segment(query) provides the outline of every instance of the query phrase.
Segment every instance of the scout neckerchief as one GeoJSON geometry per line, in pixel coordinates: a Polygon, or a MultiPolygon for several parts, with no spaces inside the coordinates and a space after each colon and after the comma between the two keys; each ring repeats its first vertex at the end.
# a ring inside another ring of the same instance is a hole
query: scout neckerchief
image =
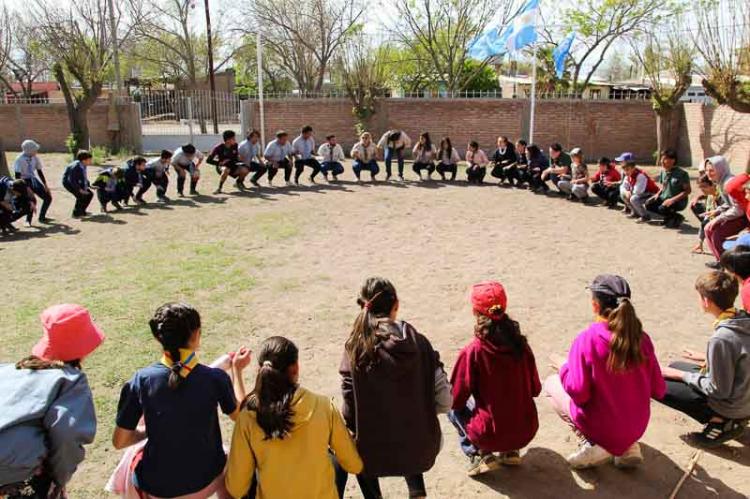
{"type": "MultiPolygon", "coordinates": [[[[190,373],[199,363],[197,355],[195,351],[187,349],[179,349],[180,356],[180,360],[182,367],[179,374],[182,378],[186,378],[190,373]]],[[[175,361],[172,358],[170,353],[165,351],[161,359],[161,363],[170,369],[171,369],[175,361]]]]}
{"type": "Polygon", "coordinates": [[[733,307],[725,310],[716,318],[713,324],[715,330],[719,325],[720,323],[728,319],[734,318],[737,313],[737,309],[733,307]]]}

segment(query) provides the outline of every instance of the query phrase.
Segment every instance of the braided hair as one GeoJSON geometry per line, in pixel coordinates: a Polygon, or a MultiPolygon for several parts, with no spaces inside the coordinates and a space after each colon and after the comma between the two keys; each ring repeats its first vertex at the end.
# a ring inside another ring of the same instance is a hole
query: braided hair
{"type": "Polygon", "coordinates": [[[200,316],[197,310],[187,303],[167,303],[157,309],[149,323],[153,336],[161,345],[172,361],[171,371],[169,376],[168,385],[170,389],[178,388],[182,380],[180,373],[183,367],[179,350],[186,347],[193,333],[201,328],[200,316]]]}

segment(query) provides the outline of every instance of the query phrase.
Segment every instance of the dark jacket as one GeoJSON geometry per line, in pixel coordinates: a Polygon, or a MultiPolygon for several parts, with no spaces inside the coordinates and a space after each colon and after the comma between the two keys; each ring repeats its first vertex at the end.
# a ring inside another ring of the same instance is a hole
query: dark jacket
{"type": "Polygon", "coordinates": [[[382,321],[381,333],[389,336],[377,346],[377,362],[368,368],[352,369],[348,354],[344,353],[340,369],[344,402],[342,412],[349,428],[354,432],[358,450],[364,462],[364,474],[368,476],[403,476],[426,472],[433,466],[440,447],[441,433],[437,415],[435,397],[435,373],[440,366],[439,355],[432,347],[429,341],[406,322],[382,321]]]}
{"type": "Polygon", "coordinates": [[[230,147],[226,146],[223,142],[214,146],[207,157],[206,163],[216,166],[221,166],[227,164],[233,164],[239,162],[238,145],[236,144],[230,147]]]}
{"type": "Polygon", "coordinates": [[[137,185],[141,185],[143,181],[141,174],[137,169],[133,161],[134,160],[128,160],[123,168],[124,174],[124,178],[125,182],[128,187],[133,187],[137,185]]]}
{"type": "Polygon", "coordinates": [[[453,369],[451,380],[453,391],[453,410],[459,411],[464,409],[469,398],[474,397],[475,408],[466,428],[469,439],[477,448],[487,452],[506,452],[523,448],[532,440],[538,429],[538,417],[534,399],[540,394],[541,386],[533,353],[528,345],[520,358],[516,358],[509,347],[496,345],[487,340],[476,338],[461,351],[453,369]]]}
{"type": "Polygon", "coordinates": [[[73,190],[84,190],[89,188],[89,184],[87,176],[87,167],[82,163],[80,161],[76,160],[65,168],[62,181],[63,185],[67,188],[73,190]]]}
{"type": "Polygon", "coordinates": [[[508,143],[506,148],[504,152],[502,152],[498,149],[495,150],[492,160],[495,164],[497,166],[505,167],[517,162],[517,158],[514,145],[512,143],[508,143]]]}

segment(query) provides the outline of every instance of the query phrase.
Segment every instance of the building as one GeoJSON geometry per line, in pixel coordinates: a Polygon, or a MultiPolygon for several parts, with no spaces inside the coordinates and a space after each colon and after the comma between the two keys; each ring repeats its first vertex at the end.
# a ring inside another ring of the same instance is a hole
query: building
{"type": "MultiPolygon", "coordinates": [[[[614,100],[642,100],[650,98],[651,94],[650,87],[639,82],[611,82],[593,78],[582,94],[581,98],[595,100],[603,99],[614,100]]],[[[498,79],[503,98],[529,98],[531,94],[531,79],[529,75],[507,76],[500,75],[498,79]]],[[[537,95],[542,98],[552,99],[559,98],[570,98],[572,94],[567,92],[544,92],[538,89],[537,95]]]]}
{"type": "Polygon", "coordinates": [[[32,93],[27,98],[23,96],[24,89],[20,83],[15,83],[11,84],[11,90],[5,92],[2,101],[9,104],[14,103],[48,103],[52,100],[64,99],[58,83],[54,81],[48,82],[33,82],[31,86],[32,93]]]}

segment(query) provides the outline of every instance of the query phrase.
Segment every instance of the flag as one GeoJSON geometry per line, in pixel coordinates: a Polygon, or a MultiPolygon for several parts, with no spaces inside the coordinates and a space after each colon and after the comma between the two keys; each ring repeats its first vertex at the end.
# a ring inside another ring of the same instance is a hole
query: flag
{"type": "Polygon", "coordinates": [[[518,51],[523,48],[532,44],[537,41],[536,22],[537,15],[539,8],[539,0],[529,0],[519,12],[507,30],[508,34],[506,41],[506,47],[508,52],[513,53],[518,51]]]}
{"type": "Polygon", "coordinates": [[[527,4],[521,9],[511,24],[506,27],[501,26],[500,11],[488,25],[487,29],[471,42],[468,51],[470,57],[481,60],[494,56],[501,56],[510,52],[514,52],[536,41],[537,37],[535,26],[539,0],[528,0],[527,4]]]}
{"type": "Polygon", "coordinates": [[[570,51],[573,42],[575,38],[575,32],[571,32],[555,49],[552,54],[555,66],[557,78],[559,79],[563,76],[565,65],[565,61],[570,51]]]}

